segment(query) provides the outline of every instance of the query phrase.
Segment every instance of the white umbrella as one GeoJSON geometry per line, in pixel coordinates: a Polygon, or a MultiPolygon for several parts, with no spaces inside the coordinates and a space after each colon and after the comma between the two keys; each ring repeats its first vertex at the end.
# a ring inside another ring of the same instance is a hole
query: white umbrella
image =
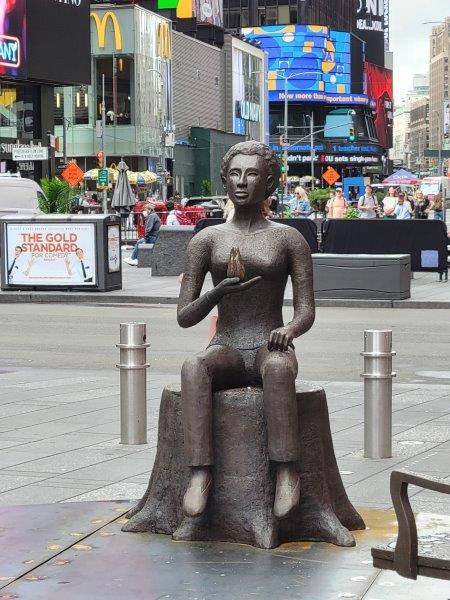
{"type": "Polygon", "coordinates": [[[114,208],[130,208],[136,204],[136,200],[127,175],[128,167],[122,159],[117,166],[118,172],[118,177],[112,200],[111,206],[114,208]]]}

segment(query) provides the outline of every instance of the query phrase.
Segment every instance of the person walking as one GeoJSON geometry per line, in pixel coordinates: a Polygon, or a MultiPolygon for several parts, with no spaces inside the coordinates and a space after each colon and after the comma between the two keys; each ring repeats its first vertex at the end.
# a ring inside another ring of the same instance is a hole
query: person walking
{"type": "Polygon", "coordinates": [[[358,208],[360,213],[360,218],[368,219],[372,219],[377,217],[378,207],[377,197],[373,193],[373,189],[371,185],[367,185],[365,188],[365,194],[359,198],[358,204],[358,208]]]}
{"type": "Polygon", "coordinates": [[[180,225],[175,209],[175,205],[173,199],[169,199],[166,203],[166,209],[168,214],[167,216],[166,225],[169,226],[176,226],[180,225]]]}
{"type": "Polygon", "coordinates": [[[407,220],[412,219],[413,214],[413,210],[410,202],[406,198],[405,192],[400,192],[398,195],[397,202],[394,211],[395,218],[399,220],[407,220]]]}
{"type": "Polygon", "coordinates": [[[348,208],[348,204],[344,197],[342,188],[336,188],[333,196],[330,191],[330,198],[326,205],[327,218],[331,219],[338,218],[344,218],[348,208]]]}
{"type": "Polygon", "coordinates": [[[306,218],[310,215],[312,211],[310,202],[307,195],[306,190],[301,186],[297,186],[294,191],[294,195],[290,203],[291,211],[291,216],[295,217],[306,218]]]}
{"type": "Polygon", "coordinates": [[[388,195],[384,198],[382,202],[383,208],[383,219],[395,219],[396,217],[394,213],[397,202],[397,192],[396,188],[391,186],[388,191],[388,195]]]}
{"type": "Polygon", "coordinates": [[[432,201],[432,205],[430,209],[434,211],[434,219],[437,220],[443,220],[443,199],[441,191],[437,194],[436,194],[432,201]]]}
{"type": "Polygon", "coordinates": [[[414,194],[414,219],[428,219],[429,215],[429,210],[430,204],[429,199],[424,196],[423,192],[419,189],[417,189],[414,194]]]}
{"type": "Polygon", "coordinates": [[[145,230],[144,237],[138,240],[136,243],[130,258],[125,258],[123,261],[132,266],[137,266],[138,262],[138,256],[139,248],[143,243],[152,244],[156,241],[161,225],[160,217],[154,212],[155,204],[150,201],[145,207],[142,214],[143,214],[145,221],[145,230]]]}

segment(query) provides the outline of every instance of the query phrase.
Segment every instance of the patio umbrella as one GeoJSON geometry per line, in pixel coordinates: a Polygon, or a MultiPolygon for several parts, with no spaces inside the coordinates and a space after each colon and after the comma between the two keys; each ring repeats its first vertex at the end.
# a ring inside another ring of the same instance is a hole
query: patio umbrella
{"type": "Polygon", "coordinates": [[[421,183],[421,179],[417,178],[414,174],[404,169],[400,169],[400,170],[394,173],[386,179],[382,181],[382,184],[387,185],[391,184],[392,185],[400,184],[411,185],[415,185],[421,183]]]}
{"type": "Polygon", "coordinates": [[[136,204],[136,202],[127,173],[128,167],[122,159],[117,166],[118,172],[118,177],[112,200],[111,206],[114,208],[130,208],[136,204]]]}

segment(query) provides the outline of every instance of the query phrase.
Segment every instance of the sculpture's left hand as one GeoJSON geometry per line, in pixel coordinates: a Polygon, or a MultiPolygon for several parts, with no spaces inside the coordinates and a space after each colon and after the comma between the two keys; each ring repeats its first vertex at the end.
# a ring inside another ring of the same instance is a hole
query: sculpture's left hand
{"type": "Polygon", "coordinates": [[[269,338],[268,347],[269,351],[273,351],[275,350],[287,352],[290,347],[294,347],[292,343],[294,338],[293,334],[288,327],[282,327],[272,331],[269,338]]]}

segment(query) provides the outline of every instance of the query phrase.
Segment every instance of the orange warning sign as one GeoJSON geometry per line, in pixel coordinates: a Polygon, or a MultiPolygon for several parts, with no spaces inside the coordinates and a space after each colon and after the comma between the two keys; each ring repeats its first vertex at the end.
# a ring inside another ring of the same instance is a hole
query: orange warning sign
{"type": "Polygon", "coordinates": [[[71,187],[75,187],[83,178],[84,174],[83,170],[74,162],[70,162],[61,174],[64,179],[71,187]]]}
{"type": "Polygon", "coordinates": [[[339,174],[334,168],[329,166],[325,172],[322,176],[322,177],[329,185],[330,186],[334,185],[340,178],[339,174]]]}

